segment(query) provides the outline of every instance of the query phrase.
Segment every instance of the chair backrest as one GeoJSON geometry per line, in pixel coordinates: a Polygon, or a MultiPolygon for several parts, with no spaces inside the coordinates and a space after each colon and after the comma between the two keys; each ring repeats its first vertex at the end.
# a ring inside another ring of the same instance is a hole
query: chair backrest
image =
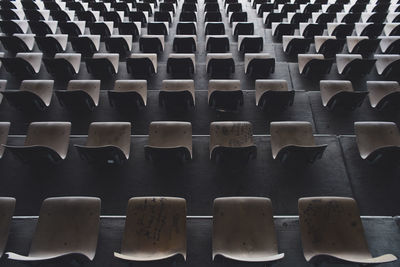
{"type": "Polygon", "coordinates": [[[101,199],[92,197],[57,197],[55,198],[48,198],[43,201],[35,233],[32,242],[29,256],[34,257],[41,257],[74,253],[79,253],[84,255],[91,260],[95,257],[100,221],[101,199]]]}
{"type": "Polygon", "coordinates": [[[222,121],[218,122],[212,122],[210,125],[210,142],[209,146],[210,150],[210,156],[213,149],[220,146],[225,147],[246,147],[254,145],[252,123],[245,121],[222,121]]]}
{"type": "MultiPolygon", "coordinates": [[[[16,202],[15,198],[7,197],[0,197],[0,251],[0,256],[3,256],[4,251],[7,243],[12,217],[14,213],[15,205],[16,202]]],[[[0,125],[0,133],[1,131],[1,123],[0,125]]]]}
{"type": "Polygon", "coordinates": [[[93,147],[106,146],[115,146],[122,150],[126,157],[129,158],[130,149],[131,133],[131,122],[92,122],[89,127],[88,138],[85,146],[93,147]]]}
{"type": "Polygon", "coordinates": [[[69,137],[71,130],[71,122],[32,122],[29,126],[27,134],[25,141],[25,146],[43,146],[51,148],[59,154],[61,158],[65,159],[68,150],[69,142],[69,137]]]}
{"type": "Polygon", "coordinates": [[[144,260],[158,259],[166,256],[170,257],[179,254],[186,260],[186,200],[181,198],[167,197],[136,197],[130,199],[128,203],[127,214],[124,233],[122,242],[121,253],[128,255],[133,255],[144,260]]]}
{"type": "Polygon", "coordinates": [[[262,258],[268,256],[275,256],[278,252],[278,248],[274,223],[273,218],[273,211],[270,199],[258,197],[225,197],[223,198],[218,198],[214,200],[213,215],[213,258],[218,255],[240,259],[262,258]]]}

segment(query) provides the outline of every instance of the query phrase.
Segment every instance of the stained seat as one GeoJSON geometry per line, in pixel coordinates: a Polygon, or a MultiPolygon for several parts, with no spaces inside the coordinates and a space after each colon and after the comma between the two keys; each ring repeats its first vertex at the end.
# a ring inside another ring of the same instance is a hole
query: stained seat
{"type": "Polygon", "coordinates": [[[278,253],[278,246],[273,216],[273,212],[271,200],[267,198],[255,197],[224,197],[224,198],[215,198],[213,208],[213,237],[212,239],[213,261],[219,256],[224,258],[242,262],[274,262],[283,258],[285,253],[278,253]]]}
{"type": "Polygon", "coordinates": [[[137,197],[129,199],[128,204],[124,232],[122,239],[121,253],[114,252],[115,257],[126,261],[135,262],[151,262],[164,260],[173,258],[174,262],[178,258],[186,260],[186,200],[182,198],[168,197],[137,197]],[[154,214],[158,214],[162,220],[162,226],[159,221],[154,219],[154,214]]]}
{"type": "Polygon", "coordinates": [[[11,260],[29,263],[36,263],[63,258],[67,264],[74,259],[81,263],[92,261],[95,256],[100,225],[100,213],[101,199],[92,197],[56,197],[54,198],[48,198],[43,201],[40,211],[39,217],[33,237],[28,256],[24,256],[11,252],[7,252],[8,259],[11,260]]]}
{"type": "Polygon", "coordinates": [[[272,154],[273,158],[279,160],[283,163],[297,164],[312,163],[316,160],[321,158],[323,153],[328,145],[317,145],[313,136],[311,123],[299,121],[283,121],[281,122],[271,122],[270,126],[272,154]]]}
{"type": "Polygon", "coordinates": [[[148,145],[144,146],[146,159],[150,159],[156,163],[163,163],[173,161],[183,162],[183,161],[192,159],[192,126],[190,122],[164,121],[160,121],[158,122],[151,122],[149,128],[149,138],[148,145]]]}
{"type": "Polygon", "coordinates": [[[32,122],[29,126],[24,145],[19,146],[3,145],[7,150],[24,163],[57,163],[66,158],[69,144],[69,137],[71,129],[71,122],[32,122]]]}
{"type": "Polygon", "coordinates": [[[92,122],[89,127],[88,137],[85,145],[81,145],[73,144],[78,151],[82,159],[86,159],[89,163],[102,164],[121,164],[129,159],[131,138],[131,123],[127,122],[92,122]]]}
{"type": "Polygon", "coordinates": [[[344,262],[362,265],[367,264],[376,264],[395,261],[397,258],[393,255],[387,254],[377,257],[373,257],[370,252],[367,244],[362,223],[357,205],[355,200],[351,198],[339,197],[310,197],[308,198],[300,198],[298,202],[301,239],[304,257],[308,262],[315,263],[320,263],[330,260],[335,263],[344,262]],[[317,235],[319,242],[314,242],[317,235]]]}
{"type": "Polygon", "coordinates": [[[252,123],[245,121],[220,121],[210,123],[210,143],[209,147],[210,153],[210,159],[219,163],[226,163],[238,161],[242,162],[246,162],[250,159],[255,159],[257,152],[257,148],[253,140],[253,134],[252,123]]]}

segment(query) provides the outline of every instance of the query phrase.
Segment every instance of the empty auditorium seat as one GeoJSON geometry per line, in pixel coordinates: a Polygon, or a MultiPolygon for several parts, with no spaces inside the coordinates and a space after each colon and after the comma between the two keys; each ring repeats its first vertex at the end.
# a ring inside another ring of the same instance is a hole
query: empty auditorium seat
{"type": "Polygon", "coordinates": [[[233,22],[232,25],[232,35],[236,38],[240,35],[253,35],[254,33],[254,23],[252,22],[233,22]]]}
{"type": "Polygon", "coordinates": [[[30,28],[32,33],[37,35],[38,36],[44,36],[47,34],[55,34],[57,30],[58,22],[56,21],[28,21],[29,27],[30,28]]]}
{"type": "Polygon", "coordinates": [[[258,53],[262,51],[263,49],[264,44],[263,37],[258,35],[239,35],[238,38],[238,51],[245,53],[258,53]]]}
{"type": "Polygon", "coordinates": [[[269,75],[275,71],[275,59],[268,53],[245,53],[244,58],[244,60],[245,66],[244,66],[246,74],[253,78],[267,78],[269,75]]]}
{"type": "Polygon", "coordinates": [[[338,23],[327,23],[327,27],[328,35],[330,36],[334,36],[340,39],[344,39],[348,36],[351,36],[353,31],[355,27],[354,24],[338,23]]]}
{"type": "Polygon", "coordinates": [[[79,21],[85,21],[88,23],[92,23],[98,21],[99,21],[100,16],[100,12],[98,11],[90,10],[86,10],[88,11],[76,11],[76,15],[79,21]]]}
{"type": "Polygon", "coordinates": [[[8,72],[20,78],[32,77],[39,73],[41,66],[41,62],[43,54],[41,53],[31,52],[33,53],[17,53],[15,57],[9,58],[0,57],[0,59],[6,70],[8,72]]]}
{"type": "Polygon", "coordinates": [[[298,60],[299,70],[300,74],[310,77],[317,77],[329,73],[331,69],[333,61],[333,59],[325,59],[323,54],[299,54],[298,56],[298,60]]]}
{"type": "Polygon", "coordinates": [[[100,21],[102,22],[95,21],[97,22],[89,23],[88,25],[90,32],[93,35],[100,35],[101,37],[101,41],[104,41],[106,37],[108,37],[112,34],[113,34],[114,23],[111,21],[100,21]]]}
{"type": "Polygon", "coordinates": [[[396,80],[400,79],[400,55],[386,54],[375,54],[374,58],[377,60],[375,65],[376,67],[377,73],[382,76],[386,79],[392,79],[396,80]]]}
{"type": "MultiPolygon", "coordinates": [[[[75,16],[75,11],[71,10],[65,10],[64,8],[60,10],[52,10],[51,9],[50,14],[53,20],[60,22],[70,21],[74,20],[75,16]]],[[[63,3],[61,2],[45,2],[45,6],[47,4],[54,4],[63,3]]]]}
{"type": "Polygon", "coordinates": [[[147,33],[150,35],[161,35],[168,36],[169,32],[169,29],[168,22],[148,22],[147,25],[147,33]]]}
{"type": "Polygon", "coordinates": [[[295,92],[294,90],[289,90],[288,86],[288,82],[285,80],[267,80],[259,79],[255,81],[255,91],[256,105],[263,110],[271,112],[277,111],[281,111],[289,106],[292,106],[294,100],[295,92]]]}
{"type": "Polygon", "coordinates": [[[47,72],[51,74],[54,77],[58,79],[65,80],[75,77],[79,72],[81,61],[81,53],[58,53],[52,58],[43,58],[43,62],[46,68],[47,72]]]}
{"type": "Polygon", "coordinates": [[[168,197],[136,197],[130,199],[128,203],[124,233],[122,238],[121,253],[114,252],[114,256],[125,261],[140,262],[153,262],[167,259],[172,257],[175,262],[178,257],[186,261],[186,200],[182,198],[168,197]],[[157,218],[153,217],[157,213],[157,218]]]}
{"type": "Polygon", "coordinates": [[[27,33],[29,28],[29,25],[27,20],[1,20],[0,23],[0,27],[1,31],[7,35],[11,35],[15,33],[27,33]]]}
{"type": "Polygon", "coordinates": [[[206,51],[212,53],[225,53],[230,51],[230,46],[229,37],[226,35],[206,35],[206,51]]]}
{"type": "Polygon", "coordinates": [[[99,35],[90,34],[86,35],[81,35],[77,37],[74,37],[70,38],[71,45],[74,51],[80,53],[85,57],[92,57],[94,53],[98,52],[100,48],[100,44],[101,36],[99,35]]]}
{"type": "MultiPolygon", "coordinates": [[[[14,20],[22,20],[25,18],[25,14],[23,10],[17,9],[3,9],[3,6],[1,10],[0,8],[0,15],[1,19],[5,21],[14,20]]],[[[11,1],[8,2],[11,3],[11,1]]]]}
{"type": "Polygon", "coordinates": [[[350,81],[342,80],[320,80],[320,89],[322,102],[323,106],[331,110],[341,109],[348,110],[353,110],[361,106],[364,100],[368,93],[367,91],[355,91],[350,81]]]}
{"type": "Polygon", "coordinates": [[[128,16],[132,9],[132,3],[122,2],[113,2],[112,4],[111,2],[111,7],[116,11],[122,11],[124,16],[128,16]]]}
{"type": "Polygon", "coordinates": [[[115,80],[114,90],[107,90],[110,105],[118,109],[135,109],[137,110],[147,105],[147,80],[115,80]]]}
{"type": "Polygon", "coordinates": [[[70,80],[66,90],[59,90],[55,91],[57,97],[61,105],[72,111],[79,110],[77,111],[87,110],[92,111],[98,105],[100,92],[100,80],[70,80]]]}
{"type": "Polygon", "coordinates": [[[196,12],[181,12],[181,13],[179,17],[179,21],[184,22],[197,22],[197,17],[196,12]]]}
{"type": "Polygon", "coordinates": [[[210,159],[219,163],[227,163],[238,160],[246,162],[250,159],[255,159],[257,152],[257,148],[253,140],[253,134],[252,123],[245,121],[220,121],[210,123],[210,143],[209,147],[210,153],[210,159]]]}
{"type": "Polygon", "coordinates": [[[119,54],[115,53],[95,53],[92,58],[87,58],[86,61],[86,65],[88,73],[89,73],[96,76],[101,77],[104,79],[117,73],[118,73],[119,61],[119,54]]]}
{"type": "Polygon", "coordinates": [[[384,28],[384,24],[366,23],[355,23],[355,31],[358,37],[359,36],[367,36],[370,38],[376,38],[381,35],[382,32],[384,28]]]}
{"type": "Polygon", "coordinates": [[[92,197],[55,197],[53,198],[48,198],[43,201],[35,231],[32,240],[28,256],[24,256],[11,252],[7,252],[8,259],[23,262],[41,262],[48,260],[71,257],[78,259],[84,262],[93,260],[96,253],[97,242],[100,225],[100,213],[101,199],[92,197]]]}
{"type": "Polygon", "coordinates": [[[226,197],[222,198],[215,198],[213,206],[213,236],[212,241],[213,261],[219,256],[228,259],[243,262],[274,262],[284,257],[284,253],[278,254],[278,246],[274,222],[272,204],[270,199],[258,197],[226,197]]]}
{"type": "Polygon", "coordinates": [[[400,37],[398,36],[381,36],[380,39],[381,40],[379,43],[382,53],[389,54],[400,54],[400,37]]]}
{"type": "MultiPolygon", "coordinates": [[[[0,223],[2,226],[0,229],[0,257],[3,257],[7,243],[8,239],[9,232],[13,215],[15,209],[16,199],[11,197],[0,197],[0,210],[1,212],[0,223]]],[[[1,127],[0,129],[0,135],[1,133],[1,127]]],[[[1,159],[1,154],[0,157],[1,159]]]]}
{"type": "Polygon", "coordinates": [[[131,35],[112,35],[109,37],[105,38],[105,45],[108,52],[113,53],[118,53],[121,58],[122,58],[129,54],[132,48],[132,44],[133,40],[131,35]]]}
{"type": "Polygon", "coordinates": [[[146,26],[148,21],[148,14],[147,12],[139,11],[131,11],[128,16],[130,21],[135,22],[141,22],[142,24],[142,25],[146,26]]]}
{"type": "Polygon", "coordinates": [[[240,80],[210,80],[208,86],[208,101],[209,105],[219,111],[227,112],[237,111],[239,107],[243,105],[243,93],[240,86],[240,80]]]}
{"type": "Polygon", "coordinates": [[[268,12],[264,12],[263,15],[263,21],[265,25],[265,27],[270,28],[271,28],[272,24],[273,23],[282,22],[285,17],[286,17],[285,14],[281,13],[268,12]]]}
{"type": "Polygon", "coordinates": [[[30,10],[25,9],[24,11],[25,15],[25,18],[30,21],[48,20],[50,16],[50,11],[48,10],[44,10],[28,9],[30,10]]]}
{"type": "Polygon", "coordinates": [[[234,13],[230,13],[229,20],[229,21],[232,25],[233,22],[247,22],[248,20],[248,16],[247,12],[232,12],[234,13]]]}
{"type": "Polygon", "coordinates": [[[162,83],[159,95],[159,105],[164,106],[169,110],[186,110],[190,108],[195,106],[195,91],[194,80],[163,80],[162,83]]]}
{"type": "Polygon", "coordinates": [[[288,22],[272,22],[271,26],[272,34],[275,38],[276,37],[279,42],[282,40],[282,36],[287,35],[294,35],[296,27],[297,26],[288,22]]]}
{"type": "Polygon", "coordinates": [[[364,76],[370,73],[370,72],[374,66],[376,61],[376,59],[364,59],[361,54],[336,54],[336,62],[339,75],[340,74],[349,77],[357,77],[364,76]]]}
{"type": "Polygon", "coordinates": [[[81,145],[73,144],[79,153],[81,158],[86,160],[90,163],[101,164],[107,163],[108,164],[121,164],[129,159],[131,138],[131,122],[92,122],[89,127],[88,137],[85,145],[81,145]]]}
{"type": "Polygon", "coordinates": [[[384,27],[383,32],[384,32],[386,36],[399,36],[400,34],[400,23],[396,22],[397,23],[386,23],[384,27]]]}
{"type": "Polygon", "coordinates": [[[225,27],[224,23],[220,22],[206,22],[205,25],[205,35],[225,35],[225,27]]]}
{"type": "Polygon", "coordinates": [[[173,16],[175,14],[176,10],[176,8],[174,3],[170,3],[162,2],[159,6],[159,10],[163,12],[173,12],[173,16]]]}
{"type": "Polygon", "coordinates": [[[334,22],[335,18],[336,18],[336,14],[332,13],[312,12],[312,21],[315,23],[321,24],[325,26],[329,23],[334,22]]]}
{"type": "Polygon", "coordinates": [[[379,39],[370,39],[366,36],[348,36],[346,37],[347,43],[347,45],[349,53],[356,54],[361,54],[363,57],[367,57],[375,53],[375,52],[378,47],[381,40],[379,39]]]}
{"type": "Polygon", "coordinates": [[[71,129],[71,122],[32,122],[29,126],[24,145],[16,146],[4,145],[6,149],[13,154],[24,163],[29,162],[45,162],[56,163],[66,158],[69,144],[69,137],[71,129]]]}
{"type": "Polygon", "coordinates": [[[369,250],[364,233],[363,226],[355,200],[351,198],[339,197],[312,197],[308,198],[300,198],[298,202],[301,239],[304,257],[309,262],[324,262],[328,261],[336,263],[341,263],[345,262],[359,264],[375,264],[394,261],[396,257],[390,254],[387,254],[373,258],[369,250]],[[315,236],[318,236],[318,242],[315,242],[315,236]]]}
{"type": "Polygon", "coordinates": [[[27,52],[32,51],[33,48],[35,43],[35,35],[33,34],[21,34],[17,33],[10,36],[0,36],[0,40],[4,48],[8,51],[15,54],[19,52],[27,52]]]}
{"type": "Polygon", "coordinates": [[[193,76],[196,70],[195,65],[196,67],[195,60],[195,54],[176,53],[170,53],[167,62],[167,73],[176,78],[189,78],[193,76]]]}
{"type": "Polygon", "coordinates": [[[68,35],[64,34],[48,34],[45,36],[35,36],[35,40],[38,47],[44,54],[51,57],[58,53],[64,52],[67,48],[68,39],[68,35]]]}
{"type": "Polygon", "coordinates": [[[209,53],[207,54],[206,63],[207,73],[213,78],[229,78],[231,74],[235,72],[235,63],[233,59],[232,53],[209,53]]]}
{"type": "Polygon", "coordinates": [[[178,22],[176,28],[176,34],[179,35],[196,35],[197,33],[197,23],[195,22],[178,22]]]}
{"type": "Polygon", "coordinates": [[[145,155],[146,159],[150,159],[157,163],[167,162],[175,160],[179,162],[192,159],[192,126],[190,122],[164,121],[151,122],[149,126],[149,136],[148,145],[145,146],[145,155]]]}
{"type": "Polygon", "coordinates": [[[118,24],[118,31],[120,35],[130,35],[133,39],[137,39],[137,37],[141,35],[141,22],[140,22],[134,21],[136,22],[122,22],[118,24]]]}
{"type": "MultiPolygon", "coordinates": [[[[10,126],[10,122],[0,122],[0,160],[3,157],[5,149],[4,146],[1,146],[2,144],[6,144],[7,142],[10,126]]],[[[5,240],[0,240],[0,244],[4,243],[2,244],[4,245],[0,245],[0,255],[2,255],[4,251],[5,240]]],[[[5,229],[3,228],[3,230],[7,230],[5,229]]],[[[4,236],[2,235],[0,235],[0,236],[4,236]]],[[[1,200],[0,202],[1,203],[1,200]]],[[[1,204],[0,205],[1,207],[1,204]]]]}
{"type": "Polygon", "coordinates": [[[130,57],[126,59],[127,71],[129,73],[133,76],[136,77],[148,77],[152,75],[153,74],[157,73],[157,54],[145,53],[134,53],[136,54],[131,54],[131,56],[130,57]]]}
{"type": "Polygon", "coordinates": [[[173,14],[172,12],[164,11],[155,11],[154,16],[154,21],[157,22],[168,22],[169,26],[171,26],[173,21],[173,14]]]}
{"type": "Polygon", "coordinates": [[[181,10],[181,12],[193,12],[197,11],[197,4],[188,2],[184,2],[182,5],[181,10]]]}
{"type": "Polygon", "coordinates": [[[9,103],[18,109],[28,111],[32,111],[37,110],[42,111],[49,107],[51,101],[53,90],[54,80],[24,80],[21,84],[19,90],[9,90],[1,91],[1,93],[9,103]]]}
{"type": "MultiPolygon", "coordinates": [[[[72,2],[66,2],[66,5],[69,10],[74,10],[77,14],[77,15],[80,20],[79,16],[79,13],[88,10],[88,3],[80,2],[74,2],[70,1],[72,2]]],[[[98,12],[98,16],[100,16],[100,12],[98,11],[92,11],[94,14],[94,12],[98,12]]]]}
{"type": "Polygon", "coordinates": [[[367,88],[369,92],[369,98],[371,106],[379,110],[397,110],[400,106],[400,87],[398,82],[392,81],[367,81],[367,88]]]}
{"type": "Polygon", "coordinates": [[[312,43],[312,39],[307,39],[303,37],[305,36],[293,35],[283,35],[282,38],[282,44],[283,50],[289,57],[293,57],[298,55],[297,54],[307,53],[308,52],[310,48],[310,44],[312,43]]]}
{"type": "Polygon", "coordinates": [[[325,58],[334,58],[336,54],[340,53],[343,49],[345,43],[344,39],[337,38],[336,36],[315,36],[314,39],[316,52],[320,54],[323,54],[325,58]]]}
{"type": "Polygon", "coordinates": [[[172,47],[174,52],[179,53],[192,53],[196,52],[197,48],[197,36],[195,35],[176,35],[173,42],[172,47]]]}
{"type": "Polygon", "coordinates": [[[220,12],[218,10],[217,12],[207,11],[206,13],[205,11],[204,20],[206,22],[221,22],[222,20],[222,16],[220,12]]]}
{"type": "Polygon", "coordinates": [[[76,37],[85,33],[86,21],[67,21],[65,22],[59,22],[58,24],[59,30],[60,28],[61,33],[66,34],[70,37],[76,37]]]}
{"type": "Polygon", "coordinates": [[[115,23],[113,24],[118,26],[118,24],[124,21],[124,12],[122,11],[107,11],[103,13],[103,17],[104,21],[111,21],[115,23]]]}
{"type": "Polygon", "coordinates": [[[163,51],[164,51],[164,36],[162,35],[144,35],[139,38],[139,50],[145,53],[159,53],[163,51]]]}
{"type": "Polygon", "coordinates": [[[327,146],[326,144],[322,145],[318,145],[316,144],[313,136],[311,123],[299,121],[284,121],[280,122],[271,122],[270,126],[272,154],[273,158],[279,160],[283,163],[313,163],[315,160],[320,159],[327,146]]]}
{"type": "Polygon", "coordinates": [[[214,3],[205,3],[204,10],[204,12],[219,12],[220,10],[218,2],[214,3]]]}
{"type": "Polygon", "coordinates": [[[306,23],[301,22],[299,25],[299,29],[300,35],[304,36],[306,38],[314,38],[314,36],[319,36],[323,34],[324,30],[324,25],[315,23],[310,23],[306,22],[306,23]]]}

